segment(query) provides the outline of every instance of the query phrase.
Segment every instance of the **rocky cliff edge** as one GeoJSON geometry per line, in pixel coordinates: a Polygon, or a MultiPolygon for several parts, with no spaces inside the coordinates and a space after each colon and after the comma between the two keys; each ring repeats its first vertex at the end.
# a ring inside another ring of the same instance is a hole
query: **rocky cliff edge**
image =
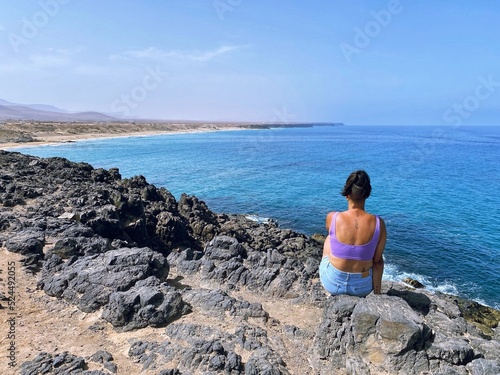
{"type": "Polygon", "coordinates": [[[166,189],[153,186],[140,176],[122,180],[118,169],[97,169],[86,163],[74,163],[62,158],[39,158],[0,150],[0,238],[3,260],[0,284],[0,312],[2,316],[2,333],[9,333],[15,320],[14,365],[5,355],[12,340],[2,339],[2,367],[13,373],[32,374],[265,374],[500,374],[500,311],[452,296],[432,293],[403,284],[383,282],[383,294],[360,298],[348,296],[326,296],[319,282],[317,271],[321,254],[321,241],[280,227],[273,221],[259,223],[244,216],[211,212],[205,203],[193,196],[182,195],[178,201],[166,189]],[[12,300],[6,274],[9,265],[16,266],[15,305],[12,300]]]}

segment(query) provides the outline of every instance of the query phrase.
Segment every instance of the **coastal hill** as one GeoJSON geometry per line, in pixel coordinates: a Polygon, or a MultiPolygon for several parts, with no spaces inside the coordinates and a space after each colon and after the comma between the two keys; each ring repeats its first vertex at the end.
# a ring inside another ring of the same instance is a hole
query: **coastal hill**
{"type": "Polygon", "coordinates": [[[26,144],[34,145],[50,143],[68,142],[80,139],[159,134],[177,132],[190,132],[244,129],[262,129],[285,127],[337,126],[345,124],[337,122],[324,123],[276,122],[267,123],[255,122],[232,122],[173,120],[122,119],[110,115],[92,111],[73,113],[51,105],[41,104],[19,104],[0,99],[0,148],[6,148],[26,144]]]}
{"type": "Polygon", "coordinates": [[[327,296],[318,279],[318,268],[322,250],[321,235],[310,237],[281,227],[274,221],[260,223],[247,216],[212,212],[204,202],[193,196],[183,195],[177,200],[165,189],[149,184],[142,175],[123,180],[118,169],[97,169],[86,163],[74,163],[62,158],[41,158],[0,150],[0,333],[0,367],[2,374],[158,374],[165,375],[198,374],[484,374],[500,374],[500,311],[453,296],[430,292],[401,283],[383,281],[383,294],[362,298],[347,296],[327,296]]]}
{"type": "MultiPolygon", "coordinates": [[[[26,128],[28,124],[34,126],[43,123],[59,123],[59,125],[70,122],[74,124],[79,122],[81,126],[87,123],[101,123],[101,125],[105,125],[114,123],[114,126],[130,124],[155,126],[159,127],[167,125],[188,125],[196,128],[201,125],[209,125],[221,127],[235,126],[239,127],[250,126],[253,128],[264,127],[269,123],[222,121],[209,122],[205,121],[173,120],[155,119],[143,119],[125,118],[111,114],[105,114],[94,111],[72,112],[51,105],[43,104],[23,104],[15,103],[0,99],[0,121],[9,124],[17,125],[21,124],[26,128]]],[[[278,127],[313,126],[309,123],[285,122],[271,122],[270,124],[278,127]]],[[[338,122],[336,123],[315,123],[315,125],[344,125],[338,122]]]]}
{"type": "Polygon", "coordinates": [[[67,121],[111,121],[118,120],[114,117],[97,112],[91,111],[71,113],[62,109],[50,105],[36,104],[30,104],[26,105],[13,103],[0,99],[0,121],[11,120],[51,121],[56,121],[60,122],[67,121]]]}

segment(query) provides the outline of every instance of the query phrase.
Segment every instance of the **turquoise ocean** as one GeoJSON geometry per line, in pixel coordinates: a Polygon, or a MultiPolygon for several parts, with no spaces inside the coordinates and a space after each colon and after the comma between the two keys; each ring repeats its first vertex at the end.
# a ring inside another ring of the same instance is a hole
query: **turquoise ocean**
{"type": "Polygon", "coordinates": [[[326,234],[325,217],[329,211],[346,209],[346,201],[339,193],[349,173],[357,169],[365,169],[371,177],[373,190],[366,206],[367,211],[381,215],[387,223],[388,240],[385,252],[385,281],[398,281],[408,277],[420,280],[428,289],[462,296],[500,309],[500,127],[495,127],[329,126],[226,131],[87,140],[48,146],[28,147],[12,150],[43,157],[60,156],[77,162],[82,161],[104,168],[118,167],[123,177],[144,175],[150,183],[167,188],[178,198],[183,193],[200,197],[213,211],[247,214],[260,219],[273,218],[281,225],[309,235],[316,233],[326,234]]]}

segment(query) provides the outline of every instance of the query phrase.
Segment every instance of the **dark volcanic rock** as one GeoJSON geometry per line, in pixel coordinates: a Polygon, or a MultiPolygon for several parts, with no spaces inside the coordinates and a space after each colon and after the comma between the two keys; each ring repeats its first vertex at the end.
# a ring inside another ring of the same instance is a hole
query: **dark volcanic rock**
{"type": "Polygon", "coordinates": [[[214,339],[197,339],[193,338],[190,345],[186,346],[180,346],[169,341],[165,341],[161,343],[145,342],[139,341],[133,344],[129,352],[129,356],[136,359],[143,364],[143,368],[151,370],[163,367],[163,363],[167,363],[174,360],[178,363],[178,373],[205,373],[216,374],[220,373],[229,374],[240,374],[244,373],[242,369],[241,356],[226,348],[221,341],[214,339]]]}
{"type": "Polygon", "coordinates": [[[40,285],[47,294],[59,298],[63,298],[76,305],[83,311],[91,312],[108,303],[109,297],[115,291],[126,291],[135,285],[137,281],[153,276],[163,279],[168,275],[168,265],[165,257],[147,248],[124,248],[96,255],[78,258],[74,257],[64,263],[60,257],[53,255],[48,259],[44,266],[40,285]]]}
{"type": "Polygon", "coordinates": [[[78,223],[74,223],[69,226],[58,235],[62,238],[57,240],[52,248],[47,251],[47,256],[54,254],[59,256],[64,259],[74,256],[79,256],[97,254],[111,250],[111,245],[109,239],[100,236],[96,234],[88,227],[78,223]]]}
{"type": "Polygon", "coordinates": [[[37,230],[31,230],[27,229],[17,233],[9,237],[6,241],[4,245],[7,250],[11,252],[18,253],[25,255],[34,254],[43,254],[42,250],[45,244],[45,237],[44,232],[37,230]]]}
{"type": "Polygon", "coordinates": [[[108,352],[103,350],[100,350],[94,354],[90,357],[90,361],[97,363],[102,364],[104,368],[112,373],[117,373],[117,366],[113,362],[114,359],[111,353],[108,352]]]}
{"type": "Polygon", "coordinates": [[[491,308],[480,304],[474,301],[467,300],[460,298],[456,298],[459,307],[465,319],[471,322],[476,323],[482,328],[488,334],[494,333],[490,328],[498,328],[500,321],[500,311],[491,308]]]}
{"type": "MultiPolygon", "coordinates": [[[[26,213],[17,218],[22,225],[34,215],[42,215],[46,221],[59,218],[59,226],[66,226],[65,220],[72,220],[80,223],[92,230],[92,236],[97,236],[109,241],[118,240],[130,247],[148,247],[168,255],[173,246],[196,243],[195,239],[191,237],[191,229],[186,219],[179,214],[175,200],[171,194],[164,189],[159,189],[147,183],[143,176],[122,180],[117,168],[113,168],[108,171],[94,168],[87,163],[72,163],[62,158],[44,159],[0,151],[0,167],[3,173],[0,182],[0,202],[4,208],[23,204],[27,206],[26,213]],[[26,205],[26,199],[31,199],[30,205],[26,205]]],[[[63,253],[81,252],[90,253],[105,250],[105,244],[92,244],[93,249],[78,249],[79,245],[62,243],[63,253]]],[[[12,240],[10,245],[13,251],[38,251],[39,244],[26,250],[12,240]]],[[[63,239],[60,233],[55,233],[57,241],[63,239]]],[[[11,227],[11,232],[20,232],[11,227]]]]}
{"type": "Polygon", "coordinates": [[[405,283],[412,286],[413,287],[417,289],[424,288],[424,285],[418,281],[414,279],[410,278],[406,278],[402,281],[405,283]]]}
{"type": "Polygon", "coordinates": [[[84,358],[76,356],[67,352],[56,354],[51,354],[43,352],[39,354],[31,361],[24,362],[21,366],[21,375],[35,375],[44,374],[65,375],[69,374],[82,375],[104,375],[115,374],[117,371],[117,367],[113,362],[113,356],[108,352],[100,350],[90,357],[90,361],[101,364],[102,370],[88,370],[88,363],[84,358]]]}
{"type": "MultiPolygon", "coordinates": [[[[472,302],[395,283],[384,282],[384,294],[361,298],[345,296],[328,297],[317,280],[324,236],[319,234],[311,238],[280,226],[272,220],[260,223],[241,215],[213,213],[199,198],[183,195],[178,202],[167,190],[150,185],[142,175],[123,180],[117,169],[95,169],[87,163],[74,163],[62,158],[40,158],[0,151],[0,240],[3,248],[23,255],[22,265],[35,273],[42,264],[38,285],[49,295],[67,300],[86,313],[102,309],[102,318],[113,325],[118,332],[150,327],[165,327],[162,342],[140,340],[140,332],[130,340],[129,358],[151,374],[280,374],[299,373],[322,374],[497,374],[500,366],[499,312],[472,302]],[[305,316],[301,315],[304,309],[315,317],[305,316]],[[319,309],[323,309],[323,316],[317,319],[319,309]]],[[[67,353],[42,353],[21,366],[21,374],[49,373],[62,374],[70,373],[95,374],[119,372],[110,348],[87,359],[67,353]]]]}
{"type": "Polygon", "coordinates": [[[210,241],[216,234],[220,226],[217,219],[216,215],[210,211],[204,202],[195,197],[182,194],[182,195],[179,201],[179,213],[188,220],[194,235],[199,241],[210,241]]]}
{"type": "Polygon", "coordinates": [[[109,375],[108,371],[95,370],[91,371],[87,370],[87,364],[84,358],[73,355],[66,352],[53,355],[48,353],[42,352],[31,361],[28,361],[22,364],[20,371],[21,375],[33,375],[44,374],[65,375],[69,374],[88,375],[109,375]]]}
{"type": "Polygon", "coordinates": [[[183,299],[192,305],[197,307],[202,314],[206,314],[210,316],[218,316],[222,318],[227,314],[234,317],[240,317],[244,319],[253,318],[263,318],[265,321],[270,315],[263,309],[261,304],[255,303],[252,304],[246,301],[241,301],[228,296],[225,292],[218,290],[188,290],[183,293],[183,299]]]}
{"type": "Polygon", "coordinates": [[[266,347],[260,348],[254,351],[245,366],[245,374],[251,375],[270,374],[281,374],[285,375],[290,373],[286,367],[285,363],[279,355],[274,351],[266,347]]]}
{"type": "MultiPolygon", "coordinates": [[[[352,373],[384,372],[414,375],[428,373],[436,374],[447,373],[467,374],[463,368],[478,370],[482,366],[494,368],[499,365],[500,343],[480,340],[478,334],[473,335],[487,347],[480,348],[480,344],[468,336],[474,332],[474,328],[463,319],[459,310],[450,306],[436,295],[426,294],[425,298],[430,302],[426,313],[422,312],[422,303],[418,304],[420,310],[415,310],[403,299],[394,295],[392,290],[393,295],[369,296],[365,298],[346,296],[337,296],[329,299],[325,306],[323,319],[319,327],[310,352],[315,367],[324,371],[346,368],[352,373]],[[483,363],[473,363],[482,356],[487,361],[483,363]],[[446,314],[441,311],[444,307],[446,314]]],[[[409,296],[401,291],[403,298],[409,296]]]]}
{"type": "Polygon", "coordinates": [[[231,237],[227,236],[220,236],[213,239],[205,248],[205,257],[212,260],[217,261],[228,261],[237,258],[241,258],[246,257],[246,253],[245,249],[241,246],[237,240],[231,237]]]}
{"type": "Polygon", "coordinates": [[[162,327],[190,311],[189,306],[185,304],[180,293],[173,288],[164,283],[161,283],[156,277],[152,276],[144,280],[138,281],[133,287],[126,291],[122,292],[118,291],[111,294],[108,302],[103,310],[102,317],[109,322],[119,331],[128,331],[149,326],[154,327],[162,327]]]}
{"type": "Polygon", "coordinates": [[[245,248],[234,238],[227,236],[216,236],[205,248],[205,254],[200,263],[200,274],[206,280],[218,285],[223,285],[229,290],[243,286],[256,291],[279,297],[308,299],[310,291],[312,277],[317,274],[318,261],[311,258],[306,258],[305,262],[284,255],[276,249],[270,249],[265,252],[255,251],[250,247],[245,248]]]}
{"type": "Polygon", "coordinates": [[[173,362],[179,363],[177,368],[182,373],[267,374],[289,374],[285,363],[280,355],[271,347],[265,330],[253,328],[249,326],[243,326],[234,333],[224,332],[218,329],[196,324],[173,323],[167,327],[166,332],[168,339],[160,343],[153,342],[137,341],[130,348],[129,355],[143,365],[143,369],[151,370],[163,368],[165,364],[173,362]],[[237,348],[248,354],[248,361],[243,362],[241,355],[236,352],[237,348]]]}

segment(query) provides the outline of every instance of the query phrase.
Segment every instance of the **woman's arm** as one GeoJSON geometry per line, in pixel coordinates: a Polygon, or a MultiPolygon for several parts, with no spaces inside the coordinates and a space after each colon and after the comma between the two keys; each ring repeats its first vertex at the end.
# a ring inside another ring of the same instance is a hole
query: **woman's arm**
{"type": "Polygon", "coordinates": [[[384,269],[384,264],[383,253],[387,239],[387,235],[385,223],[381,217],[380,220],[380,235],[376,250],[374,255],[373,262],[373,288],[375,294],[381,294],[381,289],[382,277],[384,269]]]}
{"type": "Polygon", "coordinates": [[[323,247],[323,251],[322,258],[326,257],[330,257],[329,256],[331,252],[329,242],[329,231],[332,220],[332,219],[334,212],[331,212],[327,215],[326,220],[326,224],[327,234],[323,247]]]}
{"type": "Polygon", "coordinates": [[[329,231],[332,220],[333,216],[335,212],[331,212],[327,215],[326,220],[326,227],[328,233],[329,231]]]}

